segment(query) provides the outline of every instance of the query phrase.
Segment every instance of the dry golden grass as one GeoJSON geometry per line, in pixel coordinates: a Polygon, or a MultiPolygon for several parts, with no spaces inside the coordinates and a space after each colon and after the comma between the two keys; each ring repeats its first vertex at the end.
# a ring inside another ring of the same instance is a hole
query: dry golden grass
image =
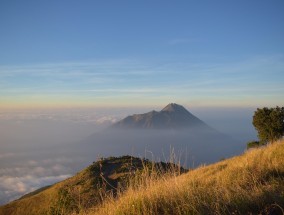
{"type": "MultiPolygon", "coordinates": [[[[141,177],[133,177],[135,171],[137,174],[143,170],[149,169],[148,175],[152,172],[154,173],[150,175],[160,174],[161,175],[171,167],[177,168],[176,166],[164,163],[153,163],[147,160],[136,158],[129,156],[123,156],[121,157],[113,157],[99,160],[70,178],[28,194],[19,199],[0,207],[0,215],[36,215],[40,214],[51,215],[56,215],[75,214],[82,213],[91,207],[103,204],[101,203],[107,199],[113,199],[119,189],[119,192],[124,191],[128,186],[130,179],[136,180],[135,184],[142,184],[137,181],[141,177]]],[[[147,173],[144,170],[143,173],[147,173]]]]}
{"type": "MultiPolygon", "coordinates": [[[[284,141],[248,151],[242,155],[210,165],[199,167],[182,175],[175,165],[160,171],[154,163],[144,163],[143,170],[126,172],[126,185],[117,188],[112,192],[92,186],[97,178],[91,166],[73,177],[56,184],[41,192],[13,202],[0,208],[0,214],[30,214],[46,214],[50,215],[77,214],[87,215],[128,214],[132,215],[145,214],[172,214],[176,215],[189,214],[283,214],[284,202],[284,141]],[[68,195],[59,196],[61,188],[68,191],[68,195]],[[93,191],[97,198],[91,198],[93,191]],[[70,205],[65,204],[71,198],[70,205]],[[54,199],[58,203],[53,205],[54,199]]],[[[115,174],[107,169],[108,175],[111,180],[117,178],[124,169],[123,158],[118,158],[121,163],[120,169],[114,169],[115,174]]],[[[113,162],[118,160],[114,158],[113,162]]]]}
{"type": "Polygon", "coordinates": [[[134,179],[127,190],[116,197],[110,198],[101,205],[83,213],[88,215],[99,214],[131,214],[135,215],[140,214],[218,214],[257,214],[261,213],[266,214],[282,214],[284,205],[284,141],[248,151],[242,155],[207,166],[200,167],[185,174],[179,175],[172,173],[165,174],[162,178],[148,172],[147,168],[141,176],[134,179]]]}

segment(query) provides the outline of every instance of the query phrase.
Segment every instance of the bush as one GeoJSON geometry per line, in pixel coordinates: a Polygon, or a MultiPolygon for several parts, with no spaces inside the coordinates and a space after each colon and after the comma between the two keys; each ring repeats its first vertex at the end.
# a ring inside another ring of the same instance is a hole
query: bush
{"type": "Polygon", "coordinates": [[[251,141],[247,143],[247,149],[259,147],[260,146],[264,144],[262,144],[258,141],[251,141]]]}

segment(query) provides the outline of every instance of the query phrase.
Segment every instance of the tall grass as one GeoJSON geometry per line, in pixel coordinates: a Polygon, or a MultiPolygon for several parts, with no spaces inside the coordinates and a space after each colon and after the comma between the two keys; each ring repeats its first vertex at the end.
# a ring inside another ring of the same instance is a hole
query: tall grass
{"type": "Polygon", "coordinates": [[[101,215],[116,214],[120,215],[157,214],[172,214],[176,215],[189,214],[234,214],[238,215],[245,214],[283,214],[284,202],[284,140],[258,149],[252,149],[239,156],[210,165],[197,168],[186,173],[179,165],[156,163],[142,160],[142,171],[137,160],[129,165],[125,165],[124,158],[109,159],[102,165],[106,168],[102,173],[97,162],[75,176],[57,184],[42,192],[19,200],[4,207],[5,210],[0,210],[0,214],[37,214],[60,215],[66,214],[101,215]],[[123,176],[116,187],[109,182],[123,176]],[[110,171],[113,164],[117,165],[114,172],[110,171]],[[134,168],[137,164],[140,168],[134,168]]]}
{"type": "Polygon", "coordinates": [[[110,198],[98,207],[90,209],[86,214],[131,214],[135,215],[140,214],[224,214],[282,214],[284,205],[284,141],[265,147],[248,151],[244,155],[225,160],[212,165],[200,167],[185,174],[180,175],[176,168],[163,174],[153,169],[151,170],[147,167],[138,175],[131,179],[127,191],[119,192],[117,196],[110,198]]]}
{"type": "MultiPolygon", "coordinates": [[[[76,186],[72,187],[73,183],[69,183],[67,189],[59,189],[58,196],[55,202],[51,204],[49,209],[46,214],[51,215],[83,214],[86,214],[92,203],[94,207],[98,208],[105,202],[110,202],[120,197],[131,188],[134,189],[138,189],[150,183],[153,183],[158,180],[166,177],[170,178],[187,171],[179,165],[172,163],[155,162],[144,159],[133,158],[133,164],[132,162],[132,158],[128,156],[131,159],[115,158],[109,158],[105,160],[107,161],[112,159],[117,160],[122,164],[118,166],[113,166],[108,170],[107,169],[108,174],[101,169],[96,180],[97,188],[91,188],[96,190],[96,198],[92,198],[93,202],[83,198],[76,186]],[[111,181],[116,178],[121,178],[117,185],[113,185],[111,181]],[[114,174],[110,174],[111,171],[114,174]]],[[[78,176],[74,178],[77,183],[78,176]]],[[[101,163],[101,167],[106,166],[101,163]]],[[[72,177],[68,180],[71,181],[72,177]]],[[[172,158],[172,161],[176,158],[172,158]]],[[[111,164],[115,165],[115,163],[111,164]]]]}

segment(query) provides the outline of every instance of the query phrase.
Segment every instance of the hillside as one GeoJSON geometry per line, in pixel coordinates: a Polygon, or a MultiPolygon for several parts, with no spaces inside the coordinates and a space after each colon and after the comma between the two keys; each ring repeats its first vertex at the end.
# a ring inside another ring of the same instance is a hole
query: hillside
{"type": "MultiPolygon", "coordinates": [[[[143,160],[129,156],[123,156],[121,157],[111,157],[95,162],[91,165],[74,176],[54,185],[45,187],[28,194],[19,199],[8,204],[0,207],[0,215],[18,215],[59,214],[68,214],[72,212],[76,213],[99,204],[107,197],[116,195],[118,191],[124,190],[128,185],[130,179],[141,171],[148,168],[152,171],[159,172],[159,174],[164,174],[168,168],[176,168],[178,166],[161,162],[157,163],[153,163],[148,160],[143,160]]],[[[182,171],[183,172],[187,170],[183,169],[177,168],[182,171]]]]}
{"type": "Polygon", "coordinates": [[[283,214],[284,202],[284,141],[272,144],[266,147],[251,150],[242,155],[207,166],[201,167],[180,176],[168,177],[161,179],[145,178],[141,186],[130,187],[126,193],[122,195],[118,199],[114,198],[105,203],[102,207],[90,209],[88,215],[99,214],[166,214],[268,214],[283,214]]]}
{"type": "Polygon", "coordinates": [[[146,160],[142,160],[128,156],[117,158],[109,158],[96,162],[73,177],[51,186],[36,191],[0,208],[0,214],[78,214],[98,215],[115,214],[202,214],[269,214],[274,215],[283,214],[284,202],[284,141],[264,147],[250,150],[243,154],[208,166],[202,166],[183,174],[174,166],[163,163],[154,164],[146,160]]]}

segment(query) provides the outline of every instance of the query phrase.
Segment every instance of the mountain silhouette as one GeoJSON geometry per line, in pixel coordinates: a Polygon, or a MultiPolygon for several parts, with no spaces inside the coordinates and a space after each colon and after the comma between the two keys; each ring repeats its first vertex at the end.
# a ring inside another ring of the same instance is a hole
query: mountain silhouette
{"type": "Polygon", "coordinates": [[[160,111],[152,111],[147,113],[141,114],[135,114],[131,116],[128,116],[120,121],[114,124],[111,128],[132,129],[172,129],[191,128],[196,127],[200,128],[209,129],[210,127],[205,123],[192,114],[186,109],[182,106],[174,103],[170,103],[160,111]]]}

